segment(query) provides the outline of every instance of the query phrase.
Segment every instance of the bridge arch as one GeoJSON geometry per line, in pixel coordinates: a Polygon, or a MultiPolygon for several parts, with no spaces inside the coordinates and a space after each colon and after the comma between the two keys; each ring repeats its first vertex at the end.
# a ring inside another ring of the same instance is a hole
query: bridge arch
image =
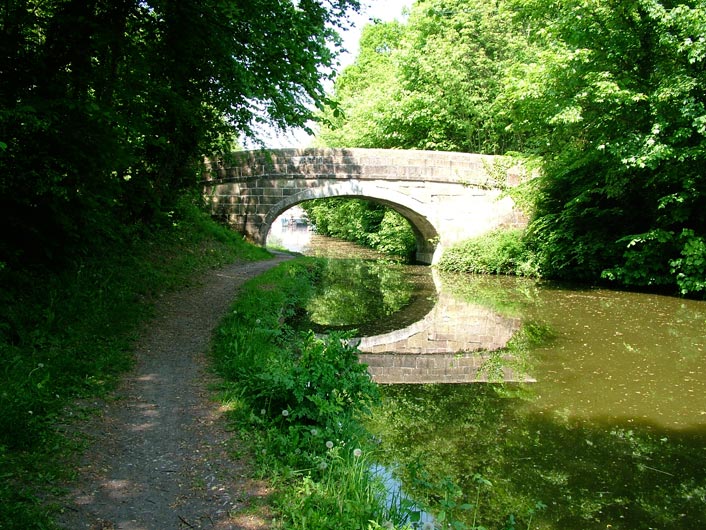
{"type": "Polygon", "coordinates": [[[388,206],[397,212],[408,221],[414,233],[416,240],[416,259],[423,263],[432,263],[435,259],[435,253],[443,251],[438,243],[439,232],[430,219],[431,215],[428,211],[428,206],[414,198],[391,189],[379,186],[374,183],[351,180],[306,189],[285,197],[280,201],[271,206],[264,219],[255,242],[260,245],[264,245],[273,223],[280,215],[293,206],[309,200],[337,197],[366,199],[388,206]]]}
{"type": "Polygon", "coordinates": [[[459,241],[502,227],[525,227],[527,219],[503,190],[520,182],[526,176],[523,168],[506,158],[478,154],[412,150],[345,148],[307,148],[247,151],[237,152],[218,160],[207,160],[203,175],[204,194],[214,214],[224,218],[235,229],[256,243],[263,244],[276,217],[290,207],[310,199],[330,197],[351,197],[366,198],[390,206],[409,221],[415,233],[418,245],[417,260],[427,263],[436,263],[444,249],[459,241]]]}

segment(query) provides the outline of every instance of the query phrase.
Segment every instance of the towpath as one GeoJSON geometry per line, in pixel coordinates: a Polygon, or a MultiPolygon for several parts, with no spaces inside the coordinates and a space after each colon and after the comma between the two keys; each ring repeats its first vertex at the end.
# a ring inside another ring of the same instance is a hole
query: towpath
{"type": "Polygon", "coordinates": [[[246,458],[238,459],[220,410],[208,387],[218,379],[209,371],[208,349],[212,332],[231,304],[239,287],[246,281],[285,260],[289,256],[279,255],[269,261],[236,263],[208,273],[195,285],[162,297],[157,304],[155,317],[146,327],[136,344],[136,365],[109,400],[99,404],[100,413],[83,425],[91,444],[79,465],[77,484],[63,502],[64,510],[59,522],[62,527],[73,530],[166,530],[179,529],[260,530],[269,527],[270,517],[264,500],[267,494],[265,485],[252,479],[246,458]]]}

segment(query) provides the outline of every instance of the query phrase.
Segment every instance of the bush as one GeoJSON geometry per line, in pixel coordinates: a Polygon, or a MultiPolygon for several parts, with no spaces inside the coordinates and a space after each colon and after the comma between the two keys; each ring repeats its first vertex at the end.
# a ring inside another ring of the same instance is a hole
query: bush
{"type": "Polygon", "coordinates": [[[523,238],[523,230],[498,230],[463,242],[445,251],[438,265],[440,269],[453,272],[461,272],[485,274],[504,274],[524,276],[539,276],[539,272],[534,255],[525,244],[523,238]]]}
{"type": "Polygon", "coordinates": [[[410,259],[414,254],[416,247],[416,238],[408,221],[395,211],[381,204],[361,199],[329,198],[309,201],[302,205],[310,219],[315,225],[318,233],[354,242],[394,256],[410,259]]]}
{"type": "Polygon", "coordinates": [[[367,244],[374,249],[384,253],[411,259],[414,255],[416,247],[416,240],[414,234],[408,221],[399,214],[393,210],[387,209],[377,231],[367,235],[367,244]]]}

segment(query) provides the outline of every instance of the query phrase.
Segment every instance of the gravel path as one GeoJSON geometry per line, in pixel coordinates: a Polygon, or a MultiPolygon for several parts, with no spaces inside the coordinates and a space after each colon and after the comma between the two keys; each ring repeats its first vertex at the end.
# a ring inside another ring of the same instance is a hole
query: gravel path
{"type": "Polygon", "coordinates": [[[59,524],[68,529],[168,530],[185,528],[263,529],[268,527],[269,515],[263,498],[267,495],[266,487],[251,478],[247,463],[228,456],[230,442],[217,404],[212,401],[208,386],[217,379],[208,370],[206,355],[213,330],[232,302],[239,285],[288,258],[282,255],[264,262],[234,264],[206,274],[199,285],[165,296],[157,304],[155,319],[146,328],[136,345],[137,365],[115,392],[115,399],[101,405],[101,414],[84,425],[92,443],[82,460],[76,487],[67,500],[59,524]]]}

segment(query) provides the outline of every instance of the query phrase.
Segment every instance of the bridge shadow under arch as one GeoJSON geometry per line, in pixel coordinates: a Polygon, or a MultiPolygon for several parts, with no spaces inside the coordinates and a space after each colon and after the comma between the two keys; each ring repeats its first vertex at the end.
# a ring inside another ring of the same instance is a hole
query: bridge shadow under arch
{"type": "Polygon", "coordinates": [[[364,199],[379,203],[389,207],[397,212],[409,222],[416,239],[416,260],[422,263],[432,263],[437,252],[441,253],[439,242],[439,232],[430,220],[430,213],[426,211],[429,207],[420,201],[402,193],[378,186],[373,182],[363,182],[355,180],[350,180],[307,189],[286,197],[271,207],[265,217],[256,242],[264,246],[273,223],[283,213],[295,205],[311,200],[338,197],[364,199]]]}

